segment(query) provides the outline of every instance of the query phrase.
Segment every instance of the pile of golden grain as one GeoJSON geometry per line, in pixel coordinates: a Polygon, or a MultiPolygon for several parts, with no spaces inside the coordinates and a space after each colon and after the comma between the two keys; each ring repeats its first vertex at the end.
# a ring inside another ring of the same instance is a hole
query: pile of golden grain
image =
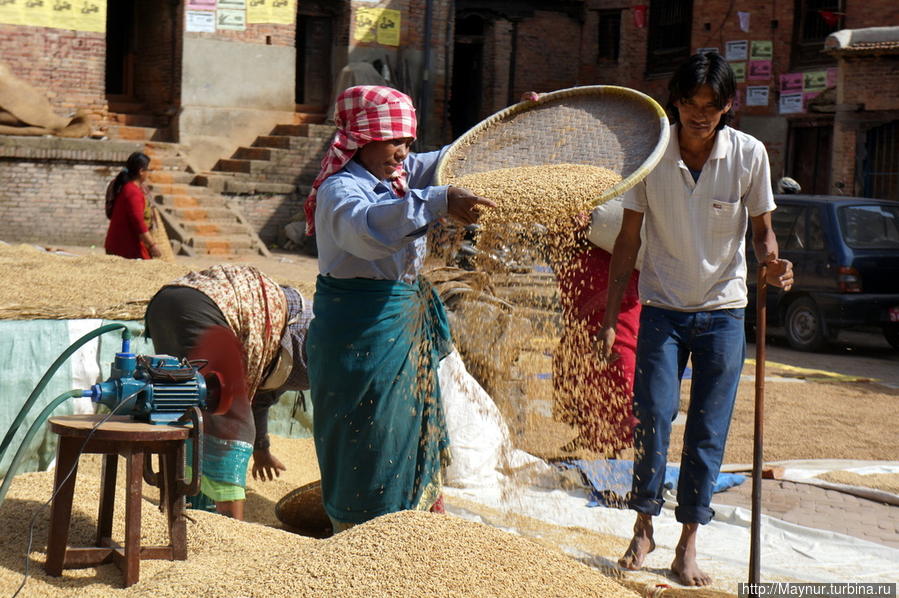
{"type": "MultiPolygon", "coordinates": [[[[406,511],[381,517],[325,540],[315,540],[255,523],[240,522],[207,512],[189,511],[188,533],[189,553],[187,561],[143,560],[138,584],[121,589],[121,574],[112,563],[95,568],[65,570],[62,578],[47,577],[44,572],[48,515],[45,509],[36,516],[29,579],[22,595],[83,598],[117,596],[178,597],[318,597],[429,596],[452,597],[488,596],[518,598],[523,595],[604,597],[637,596],[601,573],[570,558],[550,546],[452,516],[406,511]]],[[[30,518],[51,493],[53,472],[18,475],[0,512],[0,593],[11,595],[21,582],[30,518]]],[[[88,545],[94,537],[100,474],[98,457],[84,456],[78,471],[70,545],[88,545]]],[[[316,474],[311,442],[276,439],[274,450],[289,466],[285,475],[295,480],[316,474]]],[[[165,542],[164,517],[155,505],[158,490],[144,486],[142,544],[147,545],[165,542]]],[[[264,483],[250,483],[257,490],[277,496],[280,491],[264,483]]],[[[120,471],[117,505],[123,504],[124,471],[120,471]]],[[[119,513],[112,533],[119,542],[123,535],[119,513]]],[[[269,512],[275,502],[267,500],[269,512]]]]}

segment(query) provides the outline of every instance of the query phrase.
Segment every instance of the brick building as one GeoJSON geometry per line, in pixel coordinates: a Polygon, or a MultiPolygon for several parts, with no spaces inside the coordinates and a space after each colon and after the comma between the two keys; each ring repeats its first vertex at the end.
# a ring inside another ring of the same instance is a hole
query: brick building
{"type": "MultiPolygon", "coordinates": [[[[516,101],[525,90],[546,91],[583,84],[616,84],[637,88],[663,102],[672,68],[693,52],[714,50],[726,55],[741,72],[737,125],[766,142],[774,176],[793,175],[808,192],[897,195],[895,180],[896,108],[892,102],[897,79],[896,54],[886,50],[869,51],[841,46],[823,53],[825,38],[836,31],[899,24],[899,5],[893,0],[464,0],[287,0],[78,0],[70,3],[93,21],[25,14],[40,3],[11,0],[0,5],[0,57],[18,77],[45,91],[57,113],[89,109],[98,132],[112,139],[139,141],[153,139],[172,142],[197,179],[242,206],[267,241],[298,211],[321,152],[321,142],[298,142],[295,136],[311,134],[299,124],[322,122],[342,68],[351,63],[368,62],[415,99],[420,119],[419,148],[427,149],[447,143],[486,116],[516,101]],[[294,140],[271,139],[274,131],[294,140]]],[[[26,181],[35,181],[31,194],[46,194],[52,180],[76,163],[88,197],[96,194],[97,227],[69,231],[69,242],[98,242],[103,225],[100,201],[104,179],[117,164],[100,159],[114,154],[86,146],[93,159],[79,162],[72,147],[52,151],[7,143],[0,158],[0,178],[18,177],[15,198],[0,188],[0,214],[27,208],[20,195],[29,193],[26,181]]],[[[38,233],[0,226],[0,238],[38,240],[38,233]]]]}

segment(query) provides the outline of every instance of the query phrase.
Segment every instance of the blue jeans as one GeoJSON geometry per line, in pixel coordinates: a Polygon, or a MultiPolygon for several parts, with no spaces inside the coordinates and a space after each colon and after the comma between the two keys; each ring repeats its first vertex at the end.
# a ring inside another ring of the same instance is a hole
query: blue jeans
{"type": "Polygon", "coordinates": [[[629,506],[637,512],[658,516],[663,505],[662,492],[672,423],[678,412],[681,380],[688,358],[692,355],[692,385],[683,445],[677,495],[676,519],[682,523],[708,523],[715,513],[710,507],[712,491],[720,469],[746,350],[743,309],[725,309],[701,312],[683,312],[644,306],[640,317],[634,396],[634,413],[639,421],[634,433],[635,455],[633,483],[629,506]]]}

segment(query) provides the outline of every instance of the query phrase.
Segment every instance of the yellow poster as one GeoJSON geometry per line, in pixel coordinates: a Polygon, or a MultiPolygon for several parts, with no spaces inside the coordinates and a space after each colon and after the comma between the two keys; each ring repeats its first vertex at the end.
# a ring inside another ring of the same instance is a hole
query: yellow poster
{"type": "Polygon", "coordinates": [[[246,9],[247,15],[247,23],[252,24],[263,24],[267,23],[280,24],[290,24],[294,23],[296,12],[296,0],[248,0],[246,9]]]}
{"type": "Polygon", "coordinates": [[[19,0],[21,7],[22,20],[21,24],[29,26],[42,27],[53,27],[52,10],[52,5],[55,0],[19,0]]]}
{"type": "Polygon", "coordinates": [[[273,0],[248,0],[246,12],[247,12],[247,23],[254,24],[267,23],[271,15],[271,7],[270,2],[273,0]]]}
{"type": "Polygon", "coordinates": [[[356,9],[355,14],[354,39],[357,41],[369,43],[376,41],[376,29],[382,13],[385,9],[375,8],[363,8],[361,7],[356,9]]]}
{"type": "Polygon", "coordinates": [[[106,32],[106,10],[107,0],[5,0],[0,0],[0,22],[39,27],[49,27],[73,30],[99,32],[106,32]]]}
{"type": "Polygon", "coordinates": [[[383,9],[380,17],[377,22],[377,42],[382,45],[399,46],[401,29],[401,13],[399,10],[383,9]]]}
{"type": "Polygon", "coordinates": [[[11,0],[6,2],[0,1],[0,23],[4,24],[21,25],[23,24],[23,15],[22,6],[26,0],[11,0]]]}
{"type": "Polygon", "coordinates": [[[271,4],[270,23],[279,24],[293,24],[296,16],[296,0],[271,0],[271,4]]]}

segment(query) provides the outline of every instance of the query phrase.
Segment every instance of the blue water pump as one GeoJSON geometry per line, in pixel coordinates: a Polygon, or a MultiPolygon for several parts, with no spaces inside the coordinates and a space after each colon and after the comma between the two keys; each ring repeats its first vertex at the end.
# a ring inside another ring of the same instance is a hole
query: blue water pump
{"type": "Polygon", "coordinates": [[[139,356],[130,352],[130,340],[123,339],[121,352],[116,354],[109,379],[91,387],[89,396],[93,402],[102,404],[122,415],[131,415],[134,419],[154,424],[171,424],[193,407],[207,408],[207,388],[206,381],[198,369],[188,361],[167,355],[155,355],[139,356]]]}

